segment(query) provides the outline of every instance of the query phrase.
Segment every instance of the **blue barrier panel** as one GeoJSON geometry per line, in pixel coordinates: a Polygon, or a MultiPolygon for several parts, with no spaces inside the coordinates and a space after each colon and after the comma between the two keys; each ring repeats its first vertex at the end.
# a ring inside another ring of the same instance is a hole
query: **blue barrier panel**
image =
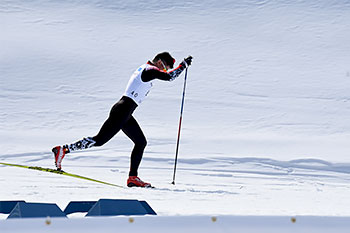
{"type": "Polygon", "coordinates": [[[71,201],[67,206],[64,211],[65,214],[67,215],[72,213],[81,212],[88,212],[92,207],[92,206],[96,204],[96,201],[71,201]]]}
{"type": "Polygon", "coordinates": [[[153,215],[157,215],[156,213],[149,205],[146,201],[139,201],[142,206],[144,207],[148,214],[153,215]]]}
{"type": "Polygon", "coordinates": [[[18,202],[20,202],[24,203],[26,201],[20,200],[22,201],[0,201],[0,213],[7,214],[9,214],[11,212],[18,202]]]}
{"type": "Polygon", "coordinates": [[[62,211],[56,204],[40,203],[26,203],[18,202],[8,217],[9,218],[29,218],[46,217],[50,216],[51,217],[66,217],[66,214],[62,212],[62,211]]]}
{"type": "Polygon", "coordinates": [[[86,216],[107,216],[128,215],[144,215],[148,214],[152,215],[156,215],[156,214],[150,207],[145,209],[144,205],[146,204],[142,204],[137,200],[131,200],[111,199],[100,199],[89,211],[86,216]]]}

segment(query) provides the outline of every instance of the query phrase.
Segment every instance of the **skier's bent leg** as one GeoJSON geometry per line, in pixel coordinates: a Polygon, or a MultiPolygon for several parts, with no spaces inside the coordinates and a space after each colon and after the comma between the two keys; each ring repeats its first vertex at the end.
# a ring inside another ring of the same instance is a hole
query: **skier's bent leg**
{"type": "Polygon", "coordinates": [[[145,148],[147,144],[147,141],[140,127],[135,119],[131,116],[122,129],[125,134],[134,142],[134,147],[131,154],[130,169],[129,176],[137,176],[138,174],[138,168],[142,159],[143,153],[145,148]]]}
{"type": "Polygon", "coordinates": [[[143,139],[140,138],[140,139],[136,141],[133,149],[131,155],[130,169],[129,176],[137,176],[138,174],[138,169],[141,162],[143,156],[144,150],[147,144],[147,142],[145,138],[143,139]]]}

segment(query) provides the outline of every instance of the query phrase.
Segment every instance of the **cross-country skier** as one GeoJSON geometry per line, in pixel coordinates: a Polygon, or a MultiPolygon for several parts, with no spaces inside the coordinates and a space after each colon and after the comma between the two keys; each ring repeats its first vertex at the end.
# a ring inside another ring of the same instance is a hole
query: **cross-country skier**
{"type": "Polygon", "coordinates": [[[184,59],[177,68],[173,69],[173,67],[175,60],[167,51],[156,55],[153,60],[141,66],[132,74],[125,91],[121,98],[111,109],[108,119],[105,121],[97,135],[93,137],[86,137],[79,141],[72,144],[68,144],[61,146],[57,146],[52,149],[55,160],[55,164],[58,170],[61,170],[61,163],[65,155],[71,152],[88,148],[102,146],[121,130],[134,142],[134,147],[131,154],[129,177],[127,181],[127,186],[130,187],[136,186],[141,187],[151,187],[150,183],[143,182],[138,176],[138,170],[147,142],[145,137],[141,129],[136,120],[132,115],[134,111],[141,103],[145,99],[153,85],[153,80],[157,79],[165,81],[172,81],[178,77],[187,66],[191,65],[192,57],[190,56],[184,59]]]}

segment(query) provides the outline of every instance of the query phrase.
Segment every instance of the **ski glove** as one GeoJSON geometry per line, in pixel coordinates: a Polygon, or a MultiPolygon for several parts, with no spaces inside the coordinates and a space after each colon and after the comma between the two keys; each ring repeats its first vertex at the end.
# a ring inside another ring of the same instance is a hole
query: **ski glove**
{"type": "Polygon", "coordinates": [[[191,65],[193,57],[192,56],[188,56],[188,57],[184,59],[184,60],[181,64],[185,67],[187,67],[191,65]]]}

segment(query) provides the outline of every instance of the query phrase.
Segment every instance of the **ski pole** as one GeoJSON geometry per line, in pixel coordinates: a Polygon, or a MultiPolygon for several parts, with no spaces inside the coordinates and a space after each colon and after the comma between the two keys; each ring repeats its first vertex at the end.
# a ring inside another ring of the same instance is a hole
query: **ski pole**
{"type": "Polygon", "coordinates": [[[184,104],[185,94],[186,84],[187,78],[187,74],[188,66],[185,71],[185,75],[184,82],[183,90],[182,101],[180,114],[179,125],[178,132],[177,143],[175,157],[174,169],[173,178],[172,184],[175,185],[175,176],[177,164],[178,153],[179,149],[180,136],[181,130],[182,120],[184,104]]]}

